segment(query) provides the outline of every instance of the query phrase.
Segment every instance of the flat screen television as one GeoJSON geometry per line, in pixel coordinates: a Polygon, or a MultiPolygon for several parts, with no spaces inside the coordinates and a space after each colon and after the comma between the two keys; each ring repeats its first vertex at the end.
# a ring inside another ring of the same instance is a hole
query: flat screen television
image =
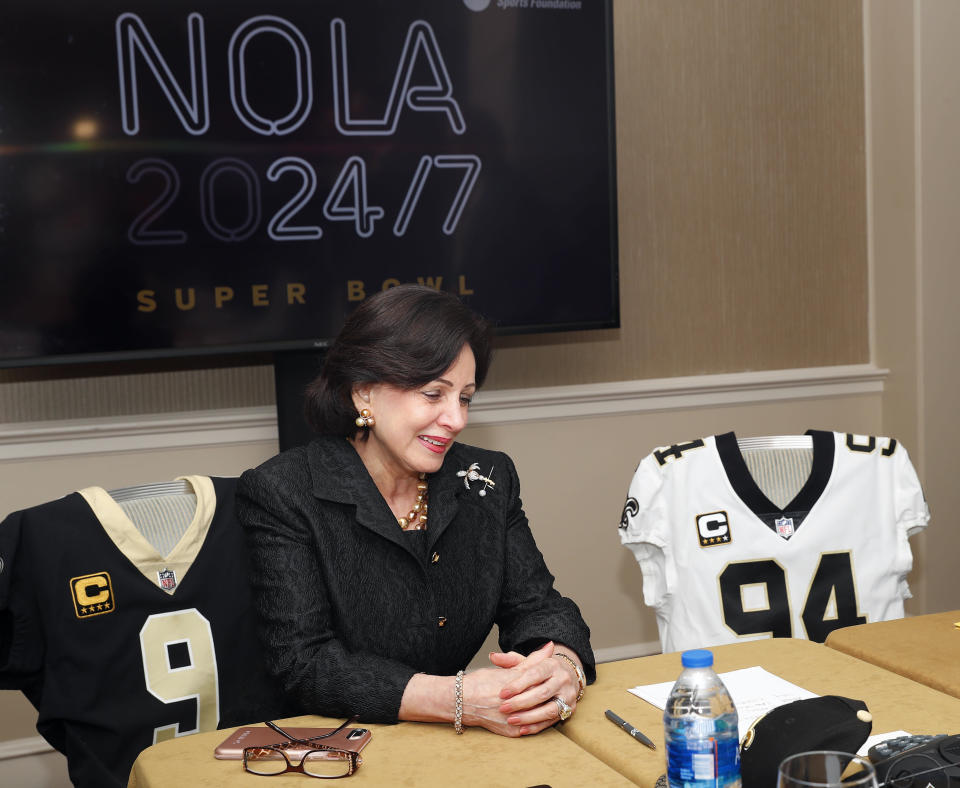
{"type": "Polygon", "coordinates": [[[53,0],[7,0],[0,9],[0,367],[325,347],[359,300],[395,283],[416,281],[455,292],[507,333],[611,327],[619,323],[610,0],[104,0],[92,4],[53,0]]]}

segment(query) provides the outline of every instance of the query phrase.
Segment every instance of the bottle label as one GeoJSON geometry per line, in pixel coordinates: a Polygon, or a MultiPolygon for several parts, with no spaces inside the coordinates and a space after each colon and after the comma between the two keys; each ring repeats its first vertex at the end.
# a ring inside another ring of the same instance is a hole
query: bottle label
{"type": "Polygon", "coordinates": [[[694,780],[706,780],[715,778],[717,776],[718,766],[713,753],[693,753],[690,757],[691,768],[694,780]]]}
{"type": "Polygon", "coordinates": [[[668,777],[671,786],[693,785],[698,786],[736,786],[740,785],[739,772],[739,754],[738,741],[734,738],[721,739],[710,738],[697,740],[689,740],[681,745],[667,745],[668,777]]]}

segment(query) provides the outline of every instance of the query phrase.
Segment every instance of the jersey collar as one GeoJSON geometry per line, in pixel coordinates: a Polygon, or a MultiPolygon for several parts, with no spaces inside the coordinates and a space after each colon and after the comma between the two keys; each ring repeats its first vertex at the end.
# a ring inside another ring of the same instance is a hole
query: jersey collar
{"type": "Polygon", "coordinates": [[[752,512],[772,530],[776,532],[775,520],[785,517],[792,517],[795,532],[822,495],[833,472],[835,448],[835,437],[831,431],[809,430],[805,433],[811,436],[813,447],[813,460],[810,475],[796,496],[782,509],[768,499],[751,475],[741,452],[734,431],[718,435],[715,439],[717,450],[726,475],[736,494],[752,512]]]}

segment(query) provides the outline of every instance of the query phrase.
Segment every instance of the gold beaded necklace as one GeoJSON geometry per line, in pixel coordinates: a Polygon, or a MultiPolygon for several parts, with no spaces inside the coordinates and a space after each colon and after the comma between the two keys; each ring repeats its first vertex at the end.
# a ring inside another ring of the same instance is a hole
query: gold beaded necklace
{"type": "Polygon", "coordinates": [[[427,526],[428,492],[428,486],[425,473],[420,473],[417,485],[417,497],[415,502],[407,516],[398,518],[398,524],[402,530],[425,530],[427,526]]]}

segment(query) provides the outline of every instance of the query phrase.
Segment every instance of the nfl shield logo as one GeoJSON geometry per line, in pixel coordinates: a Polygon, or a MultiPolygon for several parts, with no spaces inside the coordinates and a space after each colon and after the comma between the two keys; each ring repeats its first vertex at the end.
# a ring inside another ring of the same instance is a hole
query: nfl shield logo
{"type": "Polygon", "coordinates": [[[782,517],[775,520],[775,524],[778,535],[786,539],[792,536],[794,532],[793,518],[782,517]]]}
{"type": "Polygon", "coordinates": [[[175,574],[173,570],[165,569],[158,572],[159,584],[161,588],[168,591],[172,590],[176,587],[177,583],[175,574]]]}

